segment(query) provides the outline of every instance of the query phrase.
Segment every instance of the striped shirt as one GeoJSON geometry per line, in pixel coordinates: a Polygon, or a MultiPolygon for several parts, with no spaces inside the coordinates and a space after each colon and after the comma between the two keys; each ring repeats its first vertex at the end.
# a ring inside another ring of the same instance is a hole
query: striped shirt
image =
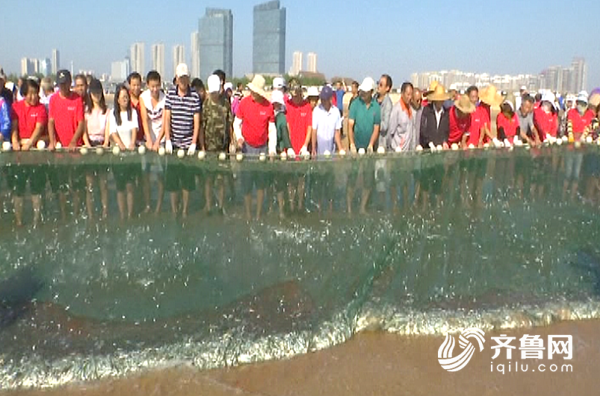
{"type": "Polygon", "coordinates": [[[194,129],[194,115],[201,112],[201,102],[197,93],[190,87],[185,96],[181,97],[178,93],[178,87],[176,86],[168,90],[165,103],[165,109],[171,111],[171,140],[174,148],[180,148],[187,149],[193,143],[192,140],[194,129]]]}

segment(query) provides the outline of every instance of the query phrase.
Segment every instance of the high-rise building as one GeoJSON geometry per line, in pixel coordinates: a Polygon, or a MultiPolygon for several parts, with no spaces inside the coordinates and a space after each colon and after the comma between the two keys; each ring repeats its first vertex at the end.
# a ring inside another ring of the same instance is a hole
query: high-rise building
{"type": "Polygon", "coordinates": [[[298,76],[302,70],[303,64],[303,53],[299,51],[295,51],[293,55],[292,67],[289,74],[293,76],[298,76]]]}
{"type": "Polygon", "coordinates": [[[176,66],[182,63],[186,63],[185,60],[185,47],[182,45],[177,45],[173,47],[173,75],[175,75],[176,66]]]}
{"type": "Polygon", "coordinates": [[[60,71],[60,53],[58,49],[53,49],[52,51],[51,66],[51,70],[52,74],[56,75],[58,71],[59,69],[60,71]]]}
{"type": "Polygon", "coordinates": [[[309,72],[316,73],[317,71],[317,54],[312,52],[307,54],[307,71],[309,72]]]}
{"type": "Polygon", "coordinates": [[[253,18],[254,27],[253,34],[253,72],[268,75],[279,75],[284,74],[285,70],[286,27],[286,9],[280,7],[280,0],[274,0],[269,2],[258,5],[254,7],[253,18]]]}
{"type": "Polygon", "coordinates": [[[572,92],[576,93],[583,90],[587,90],[587,78],[588,70],[586,61],[582,58],[574,58],[572,62],[571,67],[573,70],[573,83],[572,92]]]}
{"type": "Polygon", "coordinates": [[[233,70],[233,15],[231,10],[225,9],[221,9],[207,8],[204,16],[199,21],[199,58],[200,78],[205,81],[216,69],[223,70],[228,76],[232,76],[233,70]]]}
{"type": "Polygon", "coordinates": [[[44,59],[40,59],[38,63],[38,72],[45,76],[46,76],[50,75],[51,71],[51,63],[50,59],[46,58],[44,59]]]}
{"type": "Polygon", "coordinates": [[[152,69],[156,71],[160,74],[163,79],[166,79],[165,70],[165,45],[162,43],[157,43],[152,46],[152,69]]]}
{"type": "Polygon", "coordinates": [[[111,75],[110,77],[111,81],[120,83],[126,80],[130,73],[130,62],[128,58],[124,59],[126,60],[113,62],[111,66],[111,75]]]}
{"type": "Polygon", "coordinates": [[[191,73],[193,77],[200,77],[200,32],[193,32],[191,35],[191,73]]]}
{"type": "Polygon", "coordinates": [[[21,75],[23,76],[27,76],[35,74],[35,66],[33,60],[28,58],[22,58],[21,61],[21,75]]]}
{"type": "Polygon", "coordinates": [[[130,53],[130,61],[131,71],[137,72],[143,76],[145,73],[145,44],[140,42],[135,43],[131,46],[130,53]]]}

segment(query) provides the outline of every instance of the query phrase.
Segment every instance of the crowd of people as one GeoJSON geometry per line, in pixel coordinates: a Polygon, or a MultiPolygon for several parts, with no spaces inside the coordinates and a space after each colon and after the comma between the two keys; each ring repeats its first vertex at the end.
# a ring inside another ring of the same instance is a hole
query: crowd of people
{"type": "MultiPolygon", "coordinates": [[[[382,75],[378,82],[366,77],[361,84],[353,81],[350,93],[341,81],[307,89],[296,79],[275,78],[272,87],[266,87],[264,76],[256,75],[246,88],[250,94],[245,96],[241,84],[234,88],[219,69],[204,82],[190,78],[187,65],[179,64],[172,85],[165,93],[161,74],[151,71],[144,77],[134,71],[116,90],[112,106],[106,103],[104,88],[99,80],[83,75],[72,76],[68,70],[57,72],[56,88],[51,80],[23,79],[17,92],[4,88],[6,76],[0,75],[0,130],[3,147],[22,152],[41,147],[53,151],[61,146],[72,150],[81,147],[116,147],[125,152],[143,147],[148,150],[192,156],[199,152],[242,153],[252,158],[263,155],[276,156],[328,157],[334,153],[370,153],[389,150],[399,152],[480,148],[490,145],[507,146],[526,144],[534,148],[547,141],[589,142],[597,139],[600,95],[583,92],[560,101],[549,92],[532,96],[523,88],[518,96],[498,92],[494,86],[479,89],[474,86],[461,93],[435,82],[425,89],[420,89],[407,82],[402,83],[398,103],[392,101],[393,81],[389,75],[382,75]]],[[[64,216],[68,195],[77,209],[81,191],[86,190],[87,215],[95,217],[94,191],[100,191],[101,217],[108,217],[108,176],[111,171],[116,185],[118,207],[121,218],[130,218],[139,211],[138,196],[142,197],[144,213],[161,212],[164,189],[170,192],[172,213],[188,216],[191,193],[203,184],[205,211],[210,212],[215,205],[224,213],[226,187],[234,185],[229,173],[207,172],[202,175],[184,162],[172,162],[161,177],[154,177],[157,167],[145,162],[141,166],[120,164],[109,170],[77,165],[61,171],[24,166],[2,171],[13,196],[16,224],[22,224],[23,194],[29,181],[35,223],[39,223],[42,206],[42,196],[48,184],[58,193],[61,210],[64,216]],[[158,198],[153,206],[150,199],[152,181],[157,184],[158,198]]],[[[306,182],[307,174],[269,178],[255,172],[243,177],[241,184],[246,216],[260,218],[266,191],[274,185],[281,218],[287,210],[303,210],[307,192],[326,188],[331,179],[315,177],[319,189],[306,182]],[[256,213],[251,213],[254,189],[256,193],[256,213]]],[[[357,183],[363,190],[360,207],[365,212],[373,188],[381,190],[387,175],[401,178],[385,188],[402,184],[403,201],[418,201],[414,169],[389,169],[379,163],[379,167],[348,171],[346,210],[351,213],[357,183]],[[407,195],[409,178],[413,197],[407,195]]],[[[418,186],[428,186],[421,191],[440,190],[447,172],[424,172],[418,186]]],[[[564,164],[570,174],[579,177],[583,158],[564,164]]]]}

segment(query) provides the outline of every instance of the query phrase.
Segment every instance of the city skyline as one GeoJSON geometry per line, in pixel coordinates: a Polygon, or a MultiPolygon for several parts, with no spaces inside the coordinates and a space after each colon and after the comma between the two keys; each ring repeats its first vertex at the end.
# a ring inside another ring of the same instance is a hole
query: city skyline
{"type": "MultiPolygon", "coordinates": [[[[158,72],[161,76],[165,76],[165,47],[164,43],[157,43],[152,46],[152,69],[158,72]]],[[[145,78],[145,76],[142,77],[145,78]]]]}
{"type": "Polygon", "coordinates": [[[130,69],[139,73],[142,75],[145,75],[145,42],[136,42],[131,45],[130,52],[130,69]]]}
{"type": "MultiPolygon", "coordinates": [[[[556,26],[592,26],[596,15],[600,12],[600,4],[590,3],[584,12],[564,13],[557,3],[535,0],[526,3],[509,1],[508,7],[517,7],[520,11],[512,16],[512,26],[522,26],[524,38],[529,43],[525,46],[499,45],[497,31],[476,28],[477,34],[469,34],[468,43],[464,41],[465,32],[457,27],[458,20],[496,20],[497,5],[486,3],[474,8],[470,2],[458,0],[451,5],[443,4],[433,8],[421,3],[399,4],[373,0],[361,16],[374,22],[384,13],[388,15],[427,15],[428,20],[440,21],[434,30],[414,23],[398,24],[390,21],[379,24],[378,45],[370,45],[367,38],[350,21],[357,19],[355,13],[342,0],[305,4],[285,0],[280,3],[287,9],[286,46],[297,51],[318,53],[318,70],[328,76],[344,76],[359,80],[367,76],[377,77],[383,73],[389,73],[397,84],[409,80],[412,72],[420,70],[479,70],[494,75],[538,74],[550,65],[565,64],[564,60],[579,56],[584,57],[588,65],[588,90],[600,85],[600,53],[594,50],[597,46],[591,35],[583,34],[576,40],[565,34],[557,34],[551,41],[533,33],[534,20],[542,20],[556,26]],[[325,40],[321,30],[311,26],[337,26],[334,40],[325,40]],[[443,32],[444,40],[438,40],[439,32],[443,32]],[[340,25],[336,21],[347,21],[340,25]]],[[[216,6],[231,10],[235,17],[233,48],[235,56],[232,75],[238,78],[252,72],[253,8],[259,1],[249,3],[230,0],[194,5],[184,1],[175,0],[167,7],[154,0],[148,0],[147,7],[159,9],[162,22],[141,24],[134,29],[118,29],[110,10],[117,9],[129,15],[140,15],[139,6],[108,0],[102,3],[85,3],[86,13],[106,21],[101,37],[103,45],[90,50],[92,43],[98,40],[98,33],[89,28],[89,18],[78,18],[72,9],[56,14],[53,5],[40,0],[31,0],[27,5],[41,15],[52,14],[56,24],[70,25],[70,29],[20,29],[16,18],[7,18],[5,28],[21,33],[4,41],[0,49],[0,64],[7,74],[20,72],[20,60],[24,57],[42,59],[49,56],[52,49],[60,49],[60,60],[68,69],[72,61],[74,70],[96,70],[98,75],[109,72],[112,61],[124,59],[132,42],[154,43],[163,41],[167,47],[184,42],[189,43],[190,33],[198,29],[198,19],[203,15],[206,6],[216,6]]],[[[6,15],[19,14],[19,2],[8,2],[2,9],[6,15]]],[[[293,51],[285,51],[286,65],[291,67],[293,51]]],[[[147,57],[145,69],[150,69],[151,59],[147,57]]]]}
{"type": "Polygon", "coordinates": [[[464,90],[473,85],[480,87],[492,84],[499,89],[509,91],[517,91],[524,86],[530,91],[549,90],[564,93],[576,93],[586,89],[587,65],[585,59],[576,56],[568,69],[561,66],[551,66],[536,74],[522,74],[514,75],[467,72],[459,70],[444,70],[413,73],[410,80],[414,86],[425,89],[434,81],[438,81],[448,89],[464,90]]]}

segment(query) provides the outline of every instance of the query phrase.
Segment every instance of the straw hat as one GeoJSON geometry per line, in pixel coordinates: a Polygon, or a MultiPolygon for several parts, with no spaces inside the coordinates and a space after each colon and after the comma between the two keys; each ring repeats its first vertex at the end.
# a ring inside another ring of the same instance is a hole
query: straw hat
{"type": "Polygon", "coordinates": [[[431,82],[429,85],[429,87],[426,92],[426,93],[430,93],[434,91],[439,84],[440,83],[436,80],[432,81],[431,82]]]}
{"type": "Polygon", "coordinates": [[[476,107],[471,102],[468,96],[466,95],[461,95],[460,99],[456,101],[455,102],[455,107],[460,111],[465,114],[470,114],[475,112],[476,111],[476,107]]]}
{"type": "Polygon", "coordinates": [[[259,95],[263,97],[266,97],[266,93],[264,89],[266,83],[264,78],[262,75],[256,74],[258,75],[255,75],[252,81],[247,86],[250,91],[259,95]]]}
{"type": "Polygon", "coordinates": [[[595,107],[597,107],[599,104],[600,106],[600,93],[593,93],[589,98],[589,104],[595,107]]]}
{"type": "Polygon", "coordinates": [[[493,84],[485,88],[480,92],[480,100],[486,104],[492,107],[498,107],[503,103],[504,99],[501,94],[497,90],[497,89],[493,84]]]}
{"type": "Polygon", "coordinates": [[[450,99],[450,94],[446,93],[445,87],[441,84],[438,84],[434,89],[434,91],[428,95],[427,94],[427,99],[429,102],[440,101],[445,101],[449,99],[450,99]]]}

